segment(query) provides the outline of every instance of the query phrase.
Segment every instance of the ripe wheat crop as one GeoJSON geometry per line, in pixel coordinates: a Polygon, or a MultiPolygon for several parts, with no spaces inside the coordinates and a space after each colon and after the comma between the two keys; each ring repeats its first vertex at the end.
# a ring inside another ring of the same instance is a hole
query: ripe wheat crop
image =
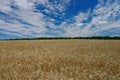
{"type": "Polygon", "coordinates": [[[120,80],[120,40],[27,40],[21,40],[17,41],[0,41],[0,80],[120,80]]]}

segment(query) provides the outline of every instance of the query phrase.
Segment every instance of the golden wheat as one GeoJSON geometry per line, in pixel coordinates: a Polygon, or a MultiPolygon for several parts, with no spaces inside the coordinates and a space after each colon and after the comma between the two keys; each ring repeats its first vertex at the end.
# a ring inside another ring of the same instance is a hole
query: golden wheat
{"type": "Polygon", "coordinates": [[[25,41],[19,40],[21,41],[0,41],[0,80],[120,80],[120,41],[118,40],[28,40],[30,41],[24,40],[25,41]]]}

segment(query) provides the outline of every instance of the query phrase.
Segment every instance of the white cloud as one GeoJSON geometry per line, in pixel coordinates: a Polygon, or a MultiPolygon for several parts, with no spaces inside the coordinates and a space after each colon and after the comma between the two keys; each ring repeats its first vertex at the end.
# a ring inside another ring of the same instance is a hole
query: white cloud
{"type": "Polygon", "coordinates": [[[67,6],[67,4],[71,1],[69,0],[62,0],[53,2],[49,2],[49,0],[8,0],[10,1],[6,0],[2,0],[1,2],[0,0],[0,11],[3,12],[3,13],[8,15],[7,18],[10,22],[11,23],[7,22],[6,21],[5,16],[1,15],[0,16],[4,17],[4,21],[3,18],[0,18],[0,28],[1,30],[2,28],[2,32],[0,29],[0,34],[1,33],[12,35],[12,34],[18,36],[30,36],[34,37],[39,36],[48,36],[45,34],[48,30],[49,31],[45,26],[49,26],[54,29],[58,27],[54,24],[55,20],[54,19],[47,16],[40,12],[33,12],[36,8],[36,3],[39,4],[40,4],[46,7],[46,11],[50,12],[49,13],[49,14],[54,13],[55,16],[59,14],[59,12],[60,12],[64,11],[67,6]],[[13,6],[14,8],[10,7],[13,6]],[[9,18],[10,17],[12,18],[9,18]]]}
{"type": "Polygon", "coordinates": [[[14,5],[18,7],[20,9],[25,10],[29,10],[33,9],[34,3],[29,0],[14,0],[14,5]]]}
{"type": "Polygon", "coordinates": [[[0,11],[7,12],[13,11],[12,10],[11,6],[10,8],[11,2],[11,0],[9,1],[5,0],[1,0],[3,1],[0,1],[0,11]]]}
{"type": "Polygon", "coordinates": [[[44,12],[56,15],[57,17],[57,15],[61,15],[61,13],[65,11],[71,0],[56,0],[51,2],[48,0],[35,0],[33,1],[39,4],[40,4],[45,7],[45,10],[43,10],[44,12]]]}
{"type": "MultiPolygon", "coordinates": [[[[67,7],[70,3],[71,0],[57,0],[53,2],[51,2],[48,0],[7,0],[1,0],[0,3],[0,11],[8,15],[8,18],[7,18],[9,22],[2,18],[0,18],[0,30],[1,28],[0,33],[2,33],[12,35],[22,36],[26,37],[28,36],[32,37],[55,36],[53,34],[58,34],[58,36],[85,36],[100,35],[99,32],[106,30],[109,30],[115,28],[119,28],[120,30],[120,0],[109,0],[103,1],[105,0],[99,0],[99,4],[92,10],[94,11],[89,10],[86,12],[79,12],[79,14],[74,16],[75,17],[71,18],[73,21],[71,24],[71,20],[67,20],[63,21],[60,25],[56,25],[55,22],[58,22],[54,18],[47,16],[41,12],[40,11],[36,12],[33,11],[36,10],[36,3],[41,5],[45,7],[46,8],[42,11],[45,12],[48,14],[54,14],[52,15],[61,17],[65,15],[64,11],[68,8],[67,7]],[[18,7],[17,8],[19,9],[15,9],[10,6],[18,7]],[[50,31],[46,26],[48,26],[52,29],[50,31]],[[52,34],[46,34],[46,32],[51,32],[52,34]]],[[[1,16],[5,18],[6,18],[6,16],[0,15],[1,16]]]]}
{"type": "Polygon", "coordinates": [[[106,2],[103,0],[99,0],[99,3],[93,11],[93,12],[92,14],[90,10],[87,10],[89,11],[85,13],[81,12],[72,19],[75,21],[75,22],[71,24],[70,24],[66,22],[64,25],[66,26],[66,25],[70,27],[66,27],[64,28],[65,32],[63,35],[64,37],[64,35],[69,36],[90,36],[94,35],[98,34],[96,35],[102,35],[97,33],[101,32],[99,31],[109,30],[114,28],[118,28],[120,29],[120,4],[119,4],[120,2],[118,2],[119,0],[112,1],[110,0],[106,0],[106,2]],[[115,19],[118,18],[119,18],[119,19],[115,19]]]}

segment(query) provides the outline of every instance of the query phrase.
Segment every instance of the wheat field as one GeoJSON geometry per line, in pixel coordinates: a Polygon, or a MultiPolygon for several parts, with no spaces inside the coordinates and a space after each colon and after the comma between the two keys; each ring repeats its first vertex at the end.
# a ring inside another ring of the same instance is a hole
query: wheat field
{"type": "Polygon", "coordinates": [[[120,80],[120,40],[27,40],[19,40],[17,41],[14,40],[10,41],[0,41],[0,80],[120,80]]]}

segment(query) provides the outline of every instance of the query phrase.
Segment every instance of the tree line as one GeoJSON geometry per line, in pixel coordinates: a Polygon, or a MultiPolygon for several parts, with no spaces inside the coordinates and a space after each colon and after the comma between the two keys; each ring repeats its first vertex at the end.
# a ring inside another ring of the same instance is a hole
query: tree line
{"type": "Polygon", "coordinates": [[[8,39],[1,39],[4,40],[45,40],[52,39],[50,40],[57,39],[102,39],[109,40],[113,39],[116,40],[120,40],[120,37],[116,36],[112,37],[108,36],[94,36],[90,37],[46,37],[32,38],[22,38],[8,39]]]}

